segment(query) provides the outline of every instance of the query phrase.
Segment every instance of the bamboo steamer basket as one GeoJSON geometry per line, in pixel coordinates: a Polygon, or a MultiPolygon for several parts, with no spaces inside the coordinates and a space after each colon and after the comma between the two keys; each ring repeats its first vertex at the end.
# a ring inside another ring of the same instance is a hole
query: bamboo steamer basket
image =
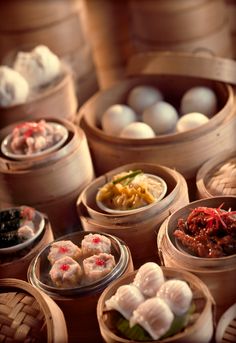
{"type": "Polygon", "coordinates": [[[50,343],[68,343],[67,329],[63,313],[52,299],[24,281],[12,278],[4,278],[0,280],[0,336],[2,342],[42,342],[42,341],[50,343]]]}
{"type": "Polygon", "coordinates": [[[236,150],[231,151],[227,151],[216,155],[202,165],[197,174],[196,181],[198,192],[198,198],[206,198],[223,195],[227,196],[236,196],[236,150]]]}
{"type": "Polygon", "coordinates": [[[177,222],[179,218],[186,218],[192,209],[196,207],[203,206],[217,208],[223,203],[223,208],[227,210],[230,208],[234,211],[236,202],[236,197],[231,196],[221,196],[194,201],[173,213],[162,225],[158,233],[157,244],[160,258],[166,267],[170,267],[177,268],[191,272],[198,276],[207,285],[213,296],[216,302],[216,315],[218,319],[224,311],[236,301],[235,287],[236,275],[236,270],[235,265],[236,255],[219,258],[200,258],[183,252],[176,248],[173,239],[173,232],[177,226],[177,222]]]}
{"type": "MultiPolygon", "coordinates": [[[[112,252],[118,260],[116,267],[113,271],[100,281],[81,288],[65,289],[61,289],[49,286],[44,275],[46,269],[47,271],[49,264],[47,257],[49,251],[50,245],[46,246],[31,263],[28,272],[28,279],[35,287],[41,290],[52,298],[62,310],[64,314],[67,323],[69,339],[70,343],[78,342],[89,343],[102,342],[96,316],[96,308],[98,299],[101,293],[108,285],[111,281],[116,279],[123,275],[127,274],[133,270],[132,256],[131,255],[128,247],[121,241],[114,236],[104,234],[111,240],[112,248],[112,252]]],[[[61,237],[60,240],[71,240],[74,244],[79,245],[84,237],[89,232],[77,231],[77,232],[61,237]]]]}
{"type": "Polygon", "coordinates": [[[156,247],[156,236],[159,228],[164,219],[171,213],[189,202],[188,189],[185,179],[177,172],[166,167],[158,165],[145,163],[132,163],[117,168],[96,179],[85,188],[80,195],[77,202],[77,209],[84,231],[91,231],[105,232],[116,236],[122,239],[130,248],[135,267],[138,267],[145,262],[149,260],[157,260],[156,247]],[[99,188],[101,187],[111,179],[111,177],[123,171],[135,170],[140,169],[147,173],[159,176],[167,183],[167,192],[164,198],[156,203],[148,209],[143,208],[130,214],[109,214],[99,210],[95,202],[96,194],[99,188]]]}
{"type": "Polygon", "coordinates": [[[107,88],[119,80],[123,79],[125,76],[125,67],[128,59],[131,55],[133,51],[132,43],[132,39],[130,35],[130,29],[129,25],[130,17],[128,9],[128,1],[95,0],[91,1],[87,0],[85,2],[87,10],[87,14],[89,34],[94,60],[97,72],[98,80],[100,88],[103,89],[107,88]]]}
{"type": "Polygon", "coordinates": [[[231,38],[233,49],[233,57],[235,60],[236,56],[236,22],[236,4],[235,0],[225,0],[226,5],[227,13],[229,20],[229,26],[230,30],[231,38]]]}
{"type": "Polygon", "coordinates": [[[74,83],[71,71],[65,66],[63,68],[63,74],[48,86],[44,88],[40,89],[38,93],[32,93],[26,103],[7,107],[0,107],[0,117],[1,115],[0,129],[6,126],[22,120],[35,120],[50,116],[54,118],[65,119],[73,121],[74,120],[78,105],[76,97],[74,83]]]}
{"type": "Polygon", "coordinates": [[[21,279],[27,281],[27,271],[30,264],[33,258],[48,244],[54,239],[52,230],[48,219],[44,216],[45,222],[45,227],[42,233],[39,237],[31,246],[26,248],[19,252],[12,253],[9,258],[9,255],[0,255],[1,278],[14,278],[21,279]]]}
{"type": "MultiPolygon", "coordinates": [[[[197,304],[198,313],[200,314],[198,319],[194,323],[194,324],[188,327],[183,331],[171,337],[160,340],[154,340],[151,342],[174,342],[187,343],[191,342],[198,343],[205,343],[210,342],[213,335],[213,319],[214,301],[206,285],[198,278],[192,274],[185,271],[178,270],[175,268],[168,268],[162,267],[163,272],[166,279],[176,278],[186,281],[189,285],[193,292],[193,298],[196,304],[199,302],[199,307],[197,304]]],[[[99,299],[97,307],[97,314],[100,330],[103,338],[106,343],[138,343],[138,341],[129,340],[118,336],[113,332],[109,326],[109,319],[105,310],[105,301],[111,297],[121,285],[129,284],[133,281],[136,271],[113,282],[104,290],[99,299]]]]}
{"type": "Polygon", "coordinates": [[[199,0],[195,1],[181,0],[177,2],[173,0],[164,1],[162,0],[157,2],[150,0],[146,1],[132,0],[130,2],[131,28],[135,47],[137,52],[163,50],[187,51],[191,52],[197,49],[206,49],[215,55],[223,57],[232,57],[232,46],[226,5],[223,0],[199,0]]]}
{"type": "Polygon", "coordinates": [[[236,79],[235,61],[213,57],[183,53],[167,53],[153,53],[136,55],[130,61],[128,72],[132,76],[140,74],[138,78],[130,78],[115,85],[106,90],[99,92],[86,102],[79,112],[79,123],[84,130],[88,140],[96,174],[100,175],[120,165],[134,162],[153,163],[158,163],[177,170],[187,179],[192,179],[201,165],[216,153],[226,149],[230,149],[235,144],[234,137],[236,126],[236,118],[234,106],[235,101],[233,89],[228,83],[234,83],[236,79]],[[216,92],[218,100],[218,112],[205,124],[193,130],[184,132],[157,136],[153,138],[137,140],[112,136],[102,130],[100,124],[102,115],[109,106],[118,103],[125,103],[129,92],[135,85],[154,85],[160,89],[168,101],[178,108],[180,99],[186,90],[194,86],[204,85],[210,87],[216,92]]]}
{"type": "MultiPolygon", "coordinates": [[[[83,189],[94,178],[94,172],[85,134],[82,130],[66,120],[53,120],[63,125],[69,130],[69,136],[64,145],[57,150],[46,155],[26,160],[12,160],[0,154],[0,203],[2,208],[16,206],[23,203],[33,207],[48,215],[55,236],[57,237],[74,229],[79,222],[79,219],[76,212],[76,200],[83,189]],[[21,192],[25,188],[28,192],[21,192]]],[[[7,127],[0,131],[0,139],[2,140],[11,130],[16,124],[7,127]]],[[[53,121],[49,118],[44,118],[48,121],[53,121]]]]}

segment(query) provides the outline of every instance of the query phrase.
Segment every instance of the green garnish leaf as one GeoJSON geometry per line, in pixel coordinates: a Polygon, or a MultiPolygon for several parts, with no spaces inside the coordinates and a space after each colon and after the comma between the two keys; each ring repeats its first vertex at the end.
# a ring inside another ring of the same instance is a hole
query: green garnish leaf
{"type": "Polygon", "coordinates": [[[129,321],[122,316],[121,315],[119,319],[117,322],[116,326],[119,331],[120,332],[126,337],[129,339],[134,340],[143,341],[147,341],[152,340],[152,339],[148,333],[139,325],[137,324],[131,328],[130,329],[129,322],[129,321]]]}
{"type": "Polygon", "coordinates": [[[117,179],[111,182],[114,184],[120,183],[122,181],[128,179],[132,179],[139,174],[143,173],[143,171],[141,170],[137,170],[133,171],[130,173],[117,179]]]}

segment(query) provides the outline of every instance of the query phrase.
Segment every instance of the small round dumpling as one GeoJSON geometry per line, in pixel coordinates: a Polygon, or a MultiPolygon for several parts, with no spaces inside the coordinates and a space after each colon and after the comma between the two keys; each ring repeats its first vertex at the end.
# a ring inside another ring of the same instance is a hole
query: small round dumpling
{"type": "Polygon", "coordinates": [[[119,135],[124,127],[125,127],[129,124],[137,120],[137,118],[136,114],[133,109],[125,105],[120,104],[116,104],[111,106],[106,110],[102,116],[101,120],[101,124],[102,128],[106,133],[110,135],[119,136],[119,135]]]}
{"type": "Polygon", "coordinates": [[[90,234],[85,235],[82,241],[81,242],[81,247],[83,256],[91,256],[95,254],[104,253],[110,254],[111,250],[111,240],[107,237],[103,235],[90,233],[90,234]]]}
{"type": "Polygon", "coordinates": [[[163,100],[163,96],[161,92],[156,88],[152,86],[147,86],[141,85],[135,87],[129,92],[127,100],[127,104],[132,108],[133,108],[136,113],[141,115],[145,109],[153,105],[159,101],[163,100]]]}
{"type": "Polygon", "coordinates": [[[155,297],[146,300],[146,301],[140,304],[136,310],[134,310],[133,314],[130,320],[130,327],[132,327],[136,324],[138,324],[144,328],[150,335],[154,340],[158,340],[162,336],[169,330],[174,319],[174,315],[167,304],[160,298],[155,297]]]}
{"type": "Polygon", "coordinates": [[[159,288],[159,289],[156,295],[165,301],[175,315],[182,315],[187,312],[191,304],[193,295],[192,291],[186,282],[181,280],[172,279],[167,281],[159,288]]]}
{"type": "Polygon", "coordinates": [[[165,134],[173,132],[175,129],[176,124],[178,119],[178,114],[175,108],[170,104],[166,102],[162,101],[161,101],[146,109],[143,113],[142,117],[144,122],[150,126],[154,130],[157,135],[160,134],[165,134]]]}
{"type": "Polygon", "coordinates": [[[153,262],[147,262],[139,268],[135,277],[133,283],[136,287],[138,287],[142,294],[148,297],[153,297],[164,282],[165,281],[162,269],[159,265],[153,262]]]}
{"type": "Polygon", "coordinates": [[[145,123],[141,122],[133,122],[125,127],[121,132],[120,135],[120,137],[125,138],[138,139],[142,139],[151,138],[155,137],[155,133],[151,127],[145,123]]]}
{"type": "Polygon", "coordinates": [[[99,253],[101,254],[91,256],[83,260],[83,263],[84,273],[86,277],[87,281],[92,282],[96,281],[100,279],[110,273],[115,266],[115,260],[113,255],[104,253],[99,253]]]}
{"type": "Polygon", "coordinates": [[[69,256],[65,256],[56,261],[52,266],[50,271],[49,274],[53,283],[58,287],[63,288],[70,288],[78,286],[81,280],[82,276],[82,271],[81,267],[78,262],[77,262],[70,257],[69,256]]]}
{"type": "Polygon", "coordinates": [[[195,113],[189,113],[182,116],[178,121],[176,127],[176,131],[179,132],[183,132],[194,129],[202,125],[207,123],[209,120],[210,119],[203,114],[194,112],[195,113]]]}
{"type": "Polygon", "coordinates": [[[52,243],[48,257],[48,259],[50,262],[52,264],[59,259],[63,257],[68,256],[74,259],[74,260],[78,260],[81,256],[82,253],[80,248],[72,242],[68,240],[61,240],[63,241],[59,241],[52,243]]]}
{"type": "Polygon", "coordinates": [[[46,85],[53,81],[61,72],[61,63],[59,59],[48,47],[43,45],[36,46],[31,52],[19,52],[16,57],[14,64],[14,69],[20,73],[28,82],[30,87],[34,88],[46,85]]]}
{"type": "Polygon", "coordinates": [[[181,100],[180,110],[182,114],[184,114],[194,112],[198,112],[202,113],[208,117],[212,116],[216,113],[217,109],[217,99],[216,95],[214,91],[208,87],[200,86],[196,87],[194,87],[188,90],[183,96],[181,100]]]}
{"type": "Polygon", "coordinates": [[[143,302],[144,302],[145,298],[137,287],[131,284],[127,285],[123,285],[118,288],[115,294],[111,298],[106,301],[106,308],[109,310],[116,310],[122,314],[125,318],[129,320],[132,315],[134,310],[143,302]]]}
{"type": "Polygon", "coordinates": [[[6,66],[1,66],[0,69],[0,106],[2,107],[6,107],[20,104],[25,103],[27,98],[29,94],[29,86],[27,81],[16,71],[6,66]]]}
{"type": "Polygon", "coordinates": [[[33,228],[32,227],[32,226],[26,224],[22,225],[18,230],[17,233],[19,238],[23,240],[27,240],[33,237],[34,237],[35,233],[33,228]]]}

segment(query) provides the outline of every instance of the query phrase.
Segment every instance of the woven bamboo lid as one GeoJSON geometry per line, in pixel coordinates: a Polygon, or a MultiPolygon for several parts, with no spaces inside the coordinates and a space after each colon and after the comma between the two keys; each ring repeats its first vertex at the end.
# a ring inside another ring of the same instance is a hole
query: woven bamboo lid
{"type": "Polygon", "coordinates": [[[22,342],[28,343],[33,342],[67,343],[67,332],[64,317],[58,306],[47,296],[40,292],[29,284],[27,282],[16,279],[5,278],[7,279],[0,279],[0,341],[9,343],[22,342]]]}
{"type": "Polygon", "coordinates": [[[160,52],[140,53],[135,55],[131,58],[127,67],[127,73],[129,76],[146,75],[174,75],[194,77],[212,80],[219,81],[236,85],[236,61],[213,56],[211,52],[206,50],[199,50],[194,53],[176,52],[160,52]]]}

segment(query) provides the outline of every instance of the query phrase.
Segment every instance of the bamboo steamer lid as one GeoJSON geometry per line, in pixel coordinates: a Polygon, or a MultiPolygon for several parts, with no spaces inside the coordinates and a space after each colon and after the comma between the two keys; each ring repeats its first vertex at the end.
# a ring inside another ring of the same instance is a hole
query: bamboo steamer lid
{"type": "Polygon", "coordinates": [[[199,198],[204,198],[223,195],[236,196],[236,151],[235,150],[231,151],[226,151],[216,155],[212,158],[202,165],[197,174],[196,180],[199,198]]]}
{"type": "Polygon", "coordinates": [[[144,163],[132,163],[120,167],[110,171],[104,175],[99,177],[89,184],[81,193],[77,201],[77,209],[84,231],[91,231],[105,232],[116,236],[123,240],[130,248],[135,267],[139,267],[143,263],[149,260],[159,260],[156,251],[156,236],[159,228],[164,219],[171,213],[189,202],[188,189],[185,179],[177,172],[169,168],[159,165],[144,163]],[[149,208],[145,209],[145,207],[134,213],[123,215],[111,214],[105,213],[98,208],[95,201],[97,191],[101,187],[113,176],[124,171],[136,170],[141,168],[144,172],[161,177],[167,183],[167,192],[164,198],[149,208]]]}
{"type": "Polygon", "coordinates": [[[86,133],[91,151],[96,174],[100,175],[122,164],[137,162],[157,163],[176,169],[188,179],[193,178],[201,165],[208,159],[223,148],[230,149],[234,144],[233,138],[236,127],[236,118],[234,106],[235,99],[233,89],[228,83],[236,83],[236,66],[235,61],[200,54],[176,53],[167,52],[159,53],[138,54],[131,59],[128,68],[128,75],[133,76],[104,91],[99,92],[86,102],[79,112],[79,123],[86,133]],[[102,115],[108,107],[116,103],[125,103],[129,92],[134,86],[147,84],[159,88],[170,102],[177,106],[180,98],[187,89],[196,86],[207,86],[214,90],[218,98],[218,112],[204,125],[200,126],[194,130],[166,135],[160,135],[153,138],[136,140],[111,136],[102,130],[100,124],[102,115]]]}
{"type": "MultiPolygon", "coordinates": [[[[62,147],[55,151],[43,156],[26,160],[18,161],[12,160],[0,154],[0,198],[1,208],[5,208],[18,205],[23,203],[33,207],[47,214],[53,229],[53,232],[56,237],[65,233],[69,230],[75,229],[79,221],[76,211],[76,200],[83,188],[93,179],[94,175],[93,167],[89,150],[85,134],[82,130],[71,123],[67,121],[57,119],[45,118],[48,121],[54,121],[63,125],[68,129],[69,135],[67,140],[62,147]],[[21,192],[25,188],[28,192],[21,192]],[[77,175],[78,171],[80,176],[77,175]]],[[[0,132],[1,141],[11,130],[16,124],[7,127],[0,132]]]]}
{"type": "MultiPolygon", "coordinates": [[[[47,276],[47,274],[50,268],[50,264],[47,257],[50,249],[51,244],[44,247],[31,263],[28,270],[28,280],[35,288],[41,290],[52,298],[62,310],[66,320],[68,331],[69,342],[95,343],[94,342],[102,343],[102,338],[100,334],[96,316],[96,308],[98,299],[102,291],[114,280],[123,275],[126,275],[134,270],[131,253],[127,245],[115,236],[101,233],[111,240],[111,254],[113,254],[116,260],[116,265],[112,271],[100,280],[87,285],[82,285],[81,287],[67,288],[60,288],[52,286],[47,276]]],[[[79,247],[83,238],[90,232],[82,232],[78,226],[77,232],[71,233],[61,237],[56,241],[63,240],[70,240],[79,247]]]]}
{"type": "Polygon", "coordinates": [[[49,244],[54,239],[53,234],[50,223],[45,216],[45,228],[42,233],[39,237],[31,246],[26,248],[19,252],[12,253],[11,255],[0,255],[1,278],[15,278],[27,281],[27,274],[28,268],[33,258],[43,249],[45,245],[49,244]]]}
{"type": "Polygon", "coordinates": [[[235,211],[236,197],[232,196],[220,196],[216,197],[203,199],[192,202],[171,214],[167,220],[162,225],[159,231],[157,239],[157,244],[160,258],[163,264],[167,267],[179,268],[183,270],[191,272],[197,276],[207,285],[215,300],[216,304],[216,318],[218,319],[225,310],[235,302],[235,292],[236,270],[235,266],[236,254],[218,258],[209,258],[197,257],[187,253],[183,252],[176,247],[173,236],[173,232],[176,228],[178,219],[187,217],[192,209],[203,206],[216,208],[223,204],[223,208],[227,211],[230,207],[232,211],[235,211]]]}
{"type": "MultiPolygon", "coordinates": [[[[200,306],[196,306],[199,316],[193,325],[188,327],[183,331],[171,337],[160,340],[153,340],[153,342],[173,342],[186,343],[193,342],[197,343],[206,342],[210,342],[213,335],[214,326],[213,321],[213,316],[214,300],[206,285],[198,278],[192,274],[185,271],[174,268],[170,268],[162,267],[163,272],[166,279],[170,279],[172,278],[184,280],[188,283],[193,293],[193,299],[196,304],[199,302],[200,306]]],[[[120,337],[112,331],[112,330],[109,326],[109,319],[106,311],[105,313],[105,301],[115,294],[116,290],[121,286],[132,282],[137,271],[134,272],[120,278],[109,285],[103,292],[98,300],[97,311],[97,316],[101,333],[105,342],[108,343],[138,343],[138,342],[120,337]]]]}
{"type": "Polygon", "coordinates": [[[51,299],[45,294],[24,281],[12,278],[2,278],[0,282],[0,335],[2,342],[7,342],[11,343],[20,341],[23,342],[40,342],[44,341],[50,343],[67,343],[67,329],[63,313],[53,300],[51,299]]]}

